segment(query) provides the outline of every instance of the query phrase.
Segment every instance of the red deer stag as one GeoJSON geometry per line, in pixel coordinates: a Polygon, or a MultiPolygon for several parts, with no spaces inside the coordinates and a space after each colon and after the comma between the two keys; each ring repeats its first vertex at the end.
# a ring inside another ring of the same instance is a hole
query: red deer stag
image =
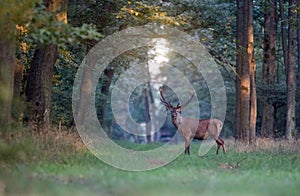
{"type": "Polygon", "coordinates": [[[194,95],[193,93],[187,103],[182,106],[181,107],[178,103],[178,106],[174,107],[168,102],[165,99],[163,95],[163,87],[159,88],[159,89],[161,97],[161,102],[165,105],[167,109],[171,111],[172,121],[174,126],[178,129],[180,133],[185,139],[185,154],[191,155],[190,154],[190,143],[192,138],[200,140],[205,140],[209,138],[209,137],[213,137],[215,140],[217,144],[217,149],[216,154],[218,154],[220,147],[221,145],[222,147],[224,155],[226,152],[226,150],[223,139],[219,136],[223,124],[220,120],[216,119],[195,119],[183,117],[181,116],[181,112],[184,108],[192,99],[194,95]]]}

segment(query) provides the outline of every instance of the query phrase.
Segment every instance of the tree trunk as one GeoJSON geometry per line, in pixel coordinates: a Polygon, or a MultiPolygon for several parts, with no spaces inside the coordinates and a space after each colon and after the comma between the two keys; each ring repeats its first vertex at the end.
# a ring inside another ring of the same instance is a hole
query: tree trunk
{"type": "MultiPolygon", "coordinates": [[[[298,65],[297,80],[296,82],[298,90],[297,88],[296,91],[298,91],[297,97],[298,95],[298,100],[300,100],[300,27],[299,29],[300,25],[300,14],[298,10],[297,19],[298,23],[297,24],[298,28],[297,29],[297,37],[298,49],[297,47],[298,53],[298,63],[297,63],[298,65]]],[[[300,4],[300,0],[297,0],[297,6],[299,9],[300,4]]],[[[300,118],[300,108],[298,108],[298,113],[298,118],[300,118]]],[[[298,125],[296,124],[296,127],[299,127],[299,124],[298,125]]],[[[300,106],[299,102],[298,104],[298,107],[300,106]]],[[[298,122],[300,121],[296,122],[297,123],[300,123],[298,122]]]]}
{"type": "Polygon", "coordinates": [[[284,7],[283,0],[279,0],[280,13],[281,23],[281,29],[282,41],[283,57],[284,63],[284,67],[287,74],[288,57],[288,53],[287,40],[287,35],[286,26],[287,28],[286,22],[286,18],[284,12],[284,7]]]}
{"type": "MultiPolygon", "coordinates": [[[[29,125],[41,131],[46,131],[50,128],[51,124],[51,119],[50,115],[51,107],[52,85],[53,66],[55,65],[56,60],[58,56],[58,49],[57,45],[53,44],[45,45],[39,44],[35,52],[31,65],[26,88],[26,96],[29,103],[28,120],[29,125]]],[[[67,22],[67,16],[66,11],[68,0],[43,0],[46,7],[46,11],[56,13],[56,19],[60,21],[67,22]]]]}
{"type": "MultiPolygon", "coordinates": [[[[151,111],[149,111],[149,113],[151,112],[151,114],[153,118],[154,119],[150,119],[152,123],[151,127],[156,128],[157,126],[157,122],[154,120],[157,119],[156,114],[157,109],[156,108],[154,104],[154,99],[153,94],[151,88],[150,75],[149,77],[149,81],[147,83],[148,88],[148,92],[150,100],[150,105],[153,107],[151,111]]],[[[159,139],[159,137],[158,130],[156,130],[152,129],[155,131],[154,136],[154,141],[158,141],[159,139]]],[[[149,73],[149,68],[148,71],[149,73]]]]}
{"type": "Polygon", "coordinates": [[[248,62],[249,66],[250,84],[250,107],[249,134],[249,142],[250,144],[254,144],[256,140],[256,130],[257,110],[257,105],[256,84],[256,62],[254,56],[254,42],[253,21],[253,15],[252,17],[253,9],[253,1],[251,0],[248,3],[249,11],[248,18],[249,16],[248,23],[248,62]]]}
{"type": "Polygon", "coordinates": [[[12,24],[8,24],[3,26],[1,24],[0,35],[0,90],[0,106],[1,110],[0,115],[0,128],[5,129],[11,120],[11,112],[13,96],[14,71],[15,63],[16,65],[15,54],[15,26],[12,24]]]}
{"type": "Polygon", "coordinates": [[[249,122],[250,118],[249,114],[250,108],[250,90],[251,92],[250,85],[249,64],[248,58],[249,60],[248,51],[248,34],[249,12],[248,1],[250,0],[245,0],[244,2],[243,0],[244,6],[244,14],[243,18],[244,18],[243,32],[243,36],[245,37],[242,44],[245,51],[242,55],[242,63],[243,61],[242,67],[242,71],[241,78],[242,78],[240,90],[241,98],[241,106],[240,110],[241,116],[241,136],[240,141],[248,145],[249,141],[249,122]]]}
{"type": "MultiPolygon", "coordinates": [[[[84,122],[86,117],[90,117],[86,115],[88,111],[86,106],[90,105],[90,101],[92,93],[92,90],[93,86],[92,87],[93,81],[93,71],[87,65],[84,69],[81,81],[81,84],[79,96],[79,100],[76,110],[75,108],[75,113],[76,125],[78,126],[83,125],[84,122]]],[[[89,65],[91,64],[86,64],[89,65]]]]}
{"type": "MultiPolygon", "coordinates": [[[[111,83],[112,83],[115,70],[115,67],[110,67],[112,68],[107,67],[104,71],[105,78],[105,82],[102,85],[101,91],[101,95],[103,96],[102,102],[99,114],[99,120],[101,124],[103,124],[105,119],[105,110],[108,98],[109,98],[109,92],[111,83]]],[[[122,24],[124,25],[120,25],[119,30],[119,31],[123,30],[127,28],[127,24],[122,24]]],[[[113,7],[115,6],[107,6],[108,12],[111,12],[113,7]]],[[[93,43],[93,46],[97,45],[95,44],[97,43],[93,43]]]]}
{"type": "Polygon", "coordinates": [[[287,80],[287,109],[286,122],[286,126],[285,135],[288,140],[292,139],[292,133],[295,129],[295,97],[295,85],[296,57],[296,42],[297,30],[296,23],[295,19],[297,18],[296,5],[296,0],[290,0],[289,3],[289,18],[290,22],[289,27],[288,48],[288,59],[287,80]]]}
{"type": "Polygon", "coordinates": [[[26,90],[27,101],[30,103],[29,108],[29,112],[28,120],[29,125],[35,128],[40,131],[45,131],[50,128],[51,122],[50,113],[51,103],[52,87],[52,83],[53,67],[56,61],[58,54],[57,45],[49,45],[47,46],[39,46],[36,50],[31,64],[30,71],[27,83],[26,90]]]}
{"type": "MultiPolygon", "coordinates": [[[[298,10],[297,19],[298,22],[297,27],[298,25],[297,31],[297,35],[298,51],[298,75],[297,78],[299,86],[300,84],[300,27],[299,29],[300,25],[300,14],[298,10]]],[[[297,4],[299,7],[300,3],[300,0],[297,0],[297,4]]]]}
{"type": "Polygon", "coordinates": [[[254,142],[255,138],[256,120],[256,96],[255,75],[255,71],[254,48],[252,10],[252,0],[237,0],[237,25],[238,29],[237,38],[237,73],[241,76],[241,80],[237,84],[237,102],[237,119],[236,121],[237,125],[237,139],[244,144],[248,144],[254,142]]]}
{"type": "Polygon", "coordinates": [[[110,85],[111,85],[113,79],[114,73],[115,68],[109,68],[105,70],[104,69],[104,74],[106,77],[105,81],[102,85],[101,91],[101,95],[103,96],[102,102],[99,114],[99,120],[101,124],[103,124],[105,119],[105,110],[109,96],[110,85]]]}
{"type": "MultiPolygon", "coordinates": [[[[14,78],[13,97],[12,114],[12,118],[16,121],[22,122],[22,113],[24,112],[23,109],[22,104],[23,106],[21,95],[21,91],[23,75],[23,72],[25,68],[21,60],[18,60],[16,64],[16,65],[14,73],[14,78]]],[[[23,58],[25,58],[24,56],[23,58]]]]}
{"type": "Polygon", "coordinates": [[[248,4],[248,0],[240,1],[238,0],[238,21],[241,23],[238,30],[241,31],[238,41],[240,44],[237,58],[241,61],[237,64],[239,73],[238,73],[241,77],[240,86],[238,87],[239,93],[238,91],[239,97],[238,105],[239,111],[239,125],[238,125],[241,129],[237,130],[238,134],[238,139],[240,142],[247,143],[249,142],[249,126],[250,96],[250,83],[249,68],[247,60],[248,58],[247,47],[248,49],[248,42],[247,37],[248,33],[248,11],[249,13],[248,4]]]}
{"type": "MultiPolygon", "coordinates": [[[[276,44],[277,22],[277,17],[276,8],[277,4],[276,0],[266,0],[264,19],[265,17],[264,26],[264,45],[263,68],[263,79],[265,84],[267,84],[267,88],[272,88],[274,84],[275,80],[275,75],[276,53],[276,44]]],[[[274,123],[274,108],[273,104],[270,100],[270,95],[271,94],[267,93],[265,98],[263,101],[263,113],[262,118],[261,137],[273,137],[274,123]]]]}
{"type": "Polygon", "coordinates": [[[147,124],[146,129],[147,139],[147,143],[151,143],[151,131],[150,114],[148,94],[149,90],[148,92],[148,89],[146,84],[143,91],[144,97],[144,103],[146,114],[145,113],[146,118],[146,120],[145,118],[147,124]]]}
{"type": "MultiPolygon", "coordinates": [[[[243,20],[244,4],[238,0],[237,1],[237,39],[236,44],[237,52],[236,65],[236,69],[238,74],[241,75],[242,71],[243,59],[242,57],[244,53],[243,42],[244,37],[243,34],[243,27],[244,23],[243,20]]],[[[236,76],[236,136],[238,140],[242,138],[241,131],[241,112],[240,108],[241,104],[241,96],[240,91],[241,81],[238,76],[237,78],[236,76]]]]}

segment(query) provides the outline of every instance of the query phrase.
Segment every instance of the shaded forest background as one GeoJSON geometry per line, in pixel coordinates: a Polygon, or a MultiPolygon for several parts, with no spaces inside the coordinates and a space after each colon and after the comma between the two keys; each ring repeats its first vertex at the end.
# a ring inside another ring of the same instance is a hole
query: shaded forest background
{"type": "MultiPolygon", "coordinates": [[[[299,137],[300,97],[299,89],[300,75],[300,0],[271,0],[259,1],[245,0],[157,1],[134,1],[66,0],[49,0],[37,1],[5,0],[0,2],[0,104],[1,112],[0,117],[1,137],[5,138],[15,131],[25,127],[32,131],[45,132],[61,129],[75,130],[72,109],[72,89],[76,72],[83,59],[90,49],[107,36],[127,28],[152,23],[171,26],[189,34],[203,44],[218,64],[223,76],[227,93],[227,114],[221,135],[228,137],[232,136],[244,143],[254,143],[256,137],[264,137],[292,139],[299,137]]],[[[125,133],[116,123],[111,111],[110,100],[113,84],[124,71],[128,70],[134,61],[143,62],[147,56],[147,48],[141,48],[127,52],[112,61],[99,80],[96,93],[96,107],[99,120],[106,125],[105,129],[112,139],[132,140],[136,142],[150,142],[158,140],[163,133],[154,136],[137,138],[125,133]]],[[[134,119],[139,123],[149,121],[149,104],[159,100],[157,89],[150,85],[146,84],[134,90],[129,107],[134,119]]],[[[203,112],[201,118],[209,117],[211,107],[209,93],[202,76],[195,76],[193,68],[181,65],[185,62],[177,58],[173,62],[193,83],[203,112]]],[[[175,131],[169,119],[161,130],[165,133],[172,135],[175,131]]],[[[177,98],[173,95],[173,101],[177,102],[177,98]]],[[[145,128],[144,132],[152,131],[145,128]]]]}

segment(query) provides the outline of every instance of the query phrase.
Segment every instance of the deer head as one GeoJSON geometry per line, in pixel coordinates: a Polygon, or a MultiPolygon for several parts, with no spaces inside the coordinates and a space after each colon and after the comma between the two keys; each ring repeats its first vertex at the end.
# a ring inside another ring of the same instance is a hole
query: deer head
{"type": "Polygon", "coordinates": [[[165,91],[165,87],[160,87],[159,89],[161,97],[160,99],[163,104],[165,105],[168,110],[170,110],[171,114],[173,120],[178,119],[176,118],[180,117],[181,112],[184,108],[184,107],[190,103],[194,96],[194,92],[190,97],[189,100],[185,104],[181,106],[180,103],[175,107],[170,104],[170,102],[167,102],[164,97],[163,94],[164,89],[165,91]]]}

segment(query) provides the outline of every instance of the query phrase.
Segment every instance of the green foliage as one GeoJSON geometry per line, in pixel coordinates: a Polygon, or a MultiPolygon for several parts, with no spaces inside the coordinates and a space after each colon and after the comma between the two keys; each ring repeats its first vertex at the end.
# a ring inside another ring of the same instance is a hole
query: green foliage
{"type": "Polygon", "coordinates": [[[58,61],[55,66],[54,71],[52,91],[52,119],[54,124],[56,125],[60,123],[64,126],[70,127],[73,123],[72,102],[72,88],[76,72],[76,68],[77,62],[76,64],[75,57],[69,51],[65,50],[61,50],[59,56],[58,61]]]}
{"type": "Polygon", "coordinates": [[[0,3],[0,21],[1,31],[5,30],[6,25],[12,25],[10,24],[17,25],[15,24],[21,25],[25,24],[30,20],[32,15],[34,11],[34,8],[35,4],[40,0],[25,0],[27,1],[21,0],[2,0],[0,3]]]}
{"type": "Polygon", "coordinates": [[[172,16],[168,15],[167,11],[163,10],[161,6],[157,6],[152,4],[147,4],[140,1],[133,1],[135,2],[128,1],[128,4],[122,7],[120,11],[115,18],[120,19],[126,19],[124,20],[131,18],[133,19],[133,23],[138,24],[145,24],[151,22],[156,22],[167,25],[173,25],[178,26],[186,24],[186,23],[189,18],[188,16],[182,15],[178,15],[172,16]]]}
{"type": "Polygon", "coordinates": [[[263,81],[259,81],[258,84],[257,90],[258,94],[258,99],[261,101],[265,101],[270,104],[275,105],[273,106],[280,107],[286,105],[286,85],[284,82],[278,83],[274,83],[273,85],[267,84],[267,83],[263,81]]]}
{"type": "Polygon", "coordinates": [[[94,40],[99,41],[103,36],[102,34],[98,33],[94,26],[91,24],[83,24],[82,26],[78,27],[74,27],[70,25],[66,24],[64,24],[61,22],[53,22],[47,26],[38,30],[30,35],[31,38],[33,42],[38,42],[42,44],[54,44],[58,45],[62,47],[66,45],[67,44],[75,45],[88,40],[94,40]]]}
{"type": "Polygon", "coordinates": [[[73,45],[90,40],[94,40],[98,41],[104,36],[97,31],[94,25],[90,24],[82,24],[77,27],[75,27],[69,24],[65,24],[65,21],[58,21],[56,18],[56,13],[46,11],[45,4],[41,1],[25,1],[28,3],[20,3],[19,0],[16,0],[15,3],[19,2],[21,6],[15,5],[12,14],[7,7],[3,7],[3,10],[0,10],[0,14],[4,16],[1,24],[5,22],[5,24],[12,22],[19,25],[20,35],[24,37],[23,39],[26,43],[55,44],[61,47],[68,45],[73,45]]]}
{"type": "Polygon", "coordinates": [[[83,24],[93,24],[101,34],[108,35],[118,30],[119,26],[119,21],[115,17],[115,13],[119,12],[119,11],[124,4],[127,2],[123,0],[93,0],[89,1],[83,0],[77,0],[79,1],[74,1],[68,5],[68,20],[72,25],[77,27],[83,24]]]}

